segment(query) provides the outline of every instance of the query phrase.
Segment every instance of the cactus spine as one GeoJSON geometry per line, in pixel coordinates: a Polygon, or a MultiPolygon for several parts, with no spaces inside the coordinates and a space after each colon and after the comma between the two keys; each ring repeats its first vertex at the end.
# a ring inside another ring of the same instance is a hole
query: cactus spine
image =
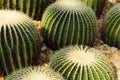
{"type": "Polygon", "coordinates": [[[39,34],[36,28],[36,27],[31,19],[25,15],[16,11],[4,10],[0,10],[0,72],[6,75],[15,70],[19,68],[25,67],[29,65],[31,65],[32,60],[33,56],[34,55],[38,52],[39,48],[38,49],[39,43],[39,34]]]}
{"type": "Polygon", "coordinates": [[[47,6],[51,3],[52,3],[52,1],[46,0],[8,0],[10,1],[6,0],[0,0],[0,9],[7,9],[18,10],[25,13],[31,17],[36,20],[40,20],[43,12],[47,6]]]}
{"type": "Polygon", "coordinates": [[[97,29],[96,24],[96,17],[93,11],[85,4],[80,2],[81,1],[77,1],[71,0],[73,1],[64,0],[66,1],[58,1],[54,3],[48,7],[43,15],[42,22],[42,29],[41,33],[45,39],[46,42],[48,47],[54,49],[58,49],[67,45],[76,44],[86,44],[90,45],[93,44],[96,34],[97,29]]]}
{"type": "Polygon", "coordinates": [[[115,4],[117,5],[113,6],[114,7],[110,9],[106,15],[104,22],[104,28],[102,33],[102,37],[103,41],[111,46],[115,46],[119,48],[120,48],[120,23],[119,25],[120,21],[120,4],[115,4]]]}
{"type": "Polygon", "coordinates": [[[51,62],[51,65],[50,66],[55,70],[62,73],[63,76],[68,80],[116,80],[114,75],[114,71],[110,63],[107,59],[104,54],[103,54],[99,51],[94,48],[89,48],[85,46],[70,46],[65,48],[64,48],[56,52],[56,54],[53,58],[51,62]]]}
{"type": "Polygon", "coordinates": [[[65,80],[59,73],[54,71],[48,67],[41,67],[37,66],[39,67],[33,67],[25,68],[21,70],[19,70],[13,73],[8,76],[7,76],[5,80],[65,80]]]}

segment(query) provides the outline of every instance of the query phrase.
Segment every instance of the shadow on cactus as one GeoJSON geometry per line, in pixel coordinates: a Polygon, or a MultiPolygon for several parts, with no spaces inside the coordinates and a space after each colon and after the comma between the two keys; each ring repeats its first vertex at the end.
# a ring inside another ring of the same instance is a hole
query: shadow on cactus
{"type": "Polygon", "coordinates": [[[116,46],[114,47],[120,48],[120,4],[115,4],[117,5],[113,6],[114,7],[110,9],[106,15],[104,22],[103,32],[102,33],[102,37],[103,41],[111,46],[116,46]]]}
{"type": "Polygon", "coordinates": [[[114,72],[113,67],[107,59],[104,54],[94,48],[90,48],[86,46],[68,46],[70,47],[66,47],[56,52],[56,54],[51,61],[50,66],[56,71],[61,72],[64,77],[68,80],[116,80],[115,77],[115,76],[114,72]]]}
{"type": "Polygon", "coordinates": [[[31,17],[36,20],[40,20],[45,9],[49,4],[53,2],[52,0],[14,0],[6,1],[8,0],[3,0],[1,1],[0,2],[0,9],[6,9],[13,10],[17,10],[23,12],[31,17]]]}
{"type": "Polygon", "coordinates": [[[1,73],[6,75],[15,70],[19,68],[25,67],[32,64],[32,60],[35,54],[36,55],[38,53],[39,49],[39,34],[37,29],[32,20],[27,16],[23,14],[16,11],[4,10],[0,10],[0,71],[1,73]]]}
{"type": "Polygon", "coordinates": [[[87,5],[78,1],[70,1],[66,0],[64,1],[58,1],[54,3],[48,7],[43,15],[42,20],[42,26],[41,33],[43,36],[48,47],[55,50],[63,47],[67,45],[78,44],[83,44],[92,45],[96,36],[97,29],[96,24],[96,17],[94,13],[91,9],[92,8],[87,7],[87,5]]]}
{"type": "Polygon", "coordinates": [[[7,80],[66,80],[61,76],[63,75],[61,75],[57,72],[54,71],[48,67],[45,67],[41,66],[43,67],[37,66],[35,67],[31,67],[25,68],[21,70],[19,70],[9,75],[4,79],[7,80]]]}

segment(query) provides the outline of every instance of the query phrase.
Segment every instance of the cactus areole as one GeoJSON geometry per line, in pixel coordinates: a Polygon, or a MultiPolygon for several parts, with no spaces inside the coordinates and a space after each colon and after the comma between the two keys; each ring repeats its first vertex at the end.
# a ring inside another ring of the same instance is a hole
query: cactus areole
{"type": "Polygon", "coordinates": [[[70,46],[65,48],[58,50],[60,51],[57,51],[55,56],[53,58],[51,62],[51,67],[55,70],[62,73],[64,77],[68,80],[116,80],[115,78],[114,71],[111,64],[110,63],[107,59],[105,55],[99,51],[94,48],[90,48],[86,46],[70,46]]]}
{"type": "Polygon", "coordinates": [[[96,34],[97,29],[96,24],[96,17],[94,13],[86,4],[79,2],[81,1],[70,0],[72,1],[66,0],[64,1],[58,1],[49,6],[44,13],[42,19],[42,29],[41,33],[43,36],[48,47],[55,50],[63,47],[67,45],[78,44],[83,44],[92,45],[94,41],[96,34]]]}
{"type": "Polygon", "coordinates": [[[38,52],[39,48],[38,50],[39,43],[38,45],[39,38],[39,34],[36,28],[36,27],[31,19],[27,16],[21,13],[16,11],[4,10],[0,10],[0,72],[1,74],[5,74],[6,75],[15,70],[19,68],[25,67],[29,65],[31,65],[33,57],[33,55],[34,55],[38,52]]]}

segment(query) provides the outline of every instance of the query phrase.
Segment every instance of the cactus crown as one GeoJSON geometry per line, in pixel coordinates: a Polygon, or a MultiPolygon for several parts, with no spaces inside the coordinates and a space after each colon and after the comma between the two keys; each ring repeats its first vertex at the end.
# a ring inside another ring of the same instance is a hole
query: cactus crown
{"type": "MultiPolygon", "coordinates": [[[[70,0],[70,1],[69,0],[64,0],[64,1],[58,2],[58,6],[63,9],[68,9],[68,10],[70,9],[70,10],[74,10],[74,11],[78,9],[82,9],[82,8],[80,8],[81,7],[81,5],[83,5],[83,4],[80,4],[80,2],[74,0],[70,0]]],[[[57,3],[56,4],[57,4],[57,3]]],[[[84,5],[85,5],[85,4],[84,5]]]]}
{"type": "MultiPolygon", "coordinates": [[[[90,8],[91,7],[96,14],[99,19],[102,12],[103,6],[104,8],[105,2],[108,0],[77,0],[75,1],[80,1],[87,4],[90,8]]],[[[55,0],[58,1],[68,1],[66,0],[55,0]]],[[[68,0],[69,2],[74,1],[76,0],[68,0]]],[[[72,7],[72,6],[71,5],[71,7],[72,7]]]]}
{"type": "Polygon", "coordinates": [[[56,52],[56,54],[52,60],[50,65],[51,65],[52,68],[57,71],[61,72],[66,79],[71,80],[90,80],[88,79],[95,80],[115,80],[114,72],[112,67],[110,63],[107,59],[104,54],[103,54],[99,51],[93,48],[90,48],[86,46],[71,46],[67,47],[56,52]]]}
{"type": "Polygon", "coordinates": [[[43,36],[48,47],[55,50],[58,49],[59,49],[65,46],[75,44],[81,44],[92,45],[96,36],[97,29],[96,24],[96,17],[94,13],[91,9],[92,8],[87,7],[87,5],[78,1],[74,0],[68,1],[70,0],[66,0],[64,1],[57,1],[48,7],[43,15],[42,22],[42,29],[41,33],[43,36]]]}
{"type": "Polygon", "coordinates": [[[97,60],[96,53],[94,49],[93,48],[89,49],[87,48],[89,47],[85,47],[84,50],[82,45],[81,47],[77,47],[72,49],[71,47],[71,50],[70,50],[66,52],[67,54],[66,53],[67,60],[69,60],[73,62],[74,63],[81,65],[91,65],[91,64],[96,62],[97,60]],[[70,51],[73,50],[72,52],[70,51]],[[74,53],[74,57],[73,55],[74,53]]]}
{"type": "Polygon", "coordinates": [[[19,70],[6,77],[6,79],[4,80],[64,80],[64,78],[58,73],[54,71],[48,67],[42,67],[44,66],[40,67],[33,67],[25,68],[21,70],[19,70]]]}
{"type": "Polygon", "coordinates": [[[19,68],[25,67],[32,64],[33,56],[34,56],[38,53],[39,49],[39,34],[37,29],[35,25],[31,19],[27,16],[22,13],[16,11],[6,10],[0,10],[0,73],[4,73],[2,74],[7,75],[11,72],[19,68]]]}
{"type": "Polygon", "coordinates": [[[110,9],[106,15],[104,22],[104,24],[102,36],[103,41],[111,46],[116,46],[114,47],[120,48],[120,36],[119,38],[120,34],[120,28],[119,30],[120,26],[120,23],[119,25],[120,21],[120,3],[116,4],[115,6],[112,6],[114,7],[110,9]]]}
{"type": "Polygon", "coordinates": [[[24,15],[21,13],[16,11],[8,10],[0,10],[0,19],[1,17],[0,23],[1,25],[5,25],[8,24],[6,25],[14,24],[12,25],[18,24],[22,22],[23,23],[24,21],[25,23],[27,19],[28,22],[28,18],[31,22],[31,18],[30,20],[29,17],[25,15],[24,15]]]}

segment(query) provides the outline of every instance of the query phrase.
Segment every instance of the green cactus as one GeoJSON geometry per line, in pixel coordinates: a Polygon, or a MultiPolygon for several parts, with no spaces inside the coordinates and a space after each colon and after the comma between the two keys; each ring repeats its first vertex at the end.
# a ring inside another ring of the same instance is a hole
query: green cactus
{"type": "Polygon", "coordinates": [[[64,0],[66,1],[58,1],[54,3],[48,7],[43,15],[42,21],[42,25],[41,34],[44,38],[46,43],[47,43],[47,46],[52,49],[58,49],[63,47],[67,45],[76,44],[83,44],[92,45],[94,41],[96,34],[97,30],[96,23],[96,17],[93,11],[85,4],[80,2],[81,1],[77,1],[71,0],[73,1],[64,0]]]}
{"type": "Polygon", "coordinates": [[[37,29],[32,20],[27,16],[23,14],[16,11],[4,10],[0,10],[0,73],[2,73],[6,75],[15,70],[19,68],[25,67],[29,65],[31,65],[32,59],[33,59],[33,55],[36,55],[38,53],[39,49],[39,37],[40,37],[37,29]]]}
{"type": "Polygon", "coordinates": [[[44,66],[40,67],[39,66],[35,67],[31,67],[25,68],[21,70],[19,70],[9,75],[4,79],[7,80],[66,80],[61,76],[63,75],[61,75],[57,72],[54,71],[48,67],[42,67],[44,66]]]}
{"type": "Polygon", "coordinates": [[[111,46],[115,46],[119,48],[120,48],[120,4],[115,4],[117,5],[113,6],[114,7],[110,9],[106,15],[104,22],[104,26],[102,34],[102,37],[103,41],[111,46]]]}
{"type": "Polygon", "coordinates": [[[96,49],[94,48],[90,48],[86,46],[71,46],[64,48],[56,52],[56,54],[51,61],[50,65],[54,70],[59,72],[68,80],[116,80],[115,77],[115,76],[114,72],[113,67],[108,60],[105,55],[96,49]]]}
{"type": "MultiPolygon", "coordinates": [[[[102,11],[106,1],[108,0],[78,0],[76,1],[81,1],[85,3],[94,10],[98,18],[100,17],[102,11]]],[[[59,1],[61,0],[56,0],[59,1]]],[[[71,0],[69,0],[69,1],[70,1],[71,0]]]]}
{"type": "Polygon", "coordinates": [[[48,5],[54,1],[50,0],[8,0],[10,1],[6,0],[0,0],[0,9],[7,9],[18,10],[25,13],[31,17],[36,20],[40,20],[43,12],[48,5]]]}

